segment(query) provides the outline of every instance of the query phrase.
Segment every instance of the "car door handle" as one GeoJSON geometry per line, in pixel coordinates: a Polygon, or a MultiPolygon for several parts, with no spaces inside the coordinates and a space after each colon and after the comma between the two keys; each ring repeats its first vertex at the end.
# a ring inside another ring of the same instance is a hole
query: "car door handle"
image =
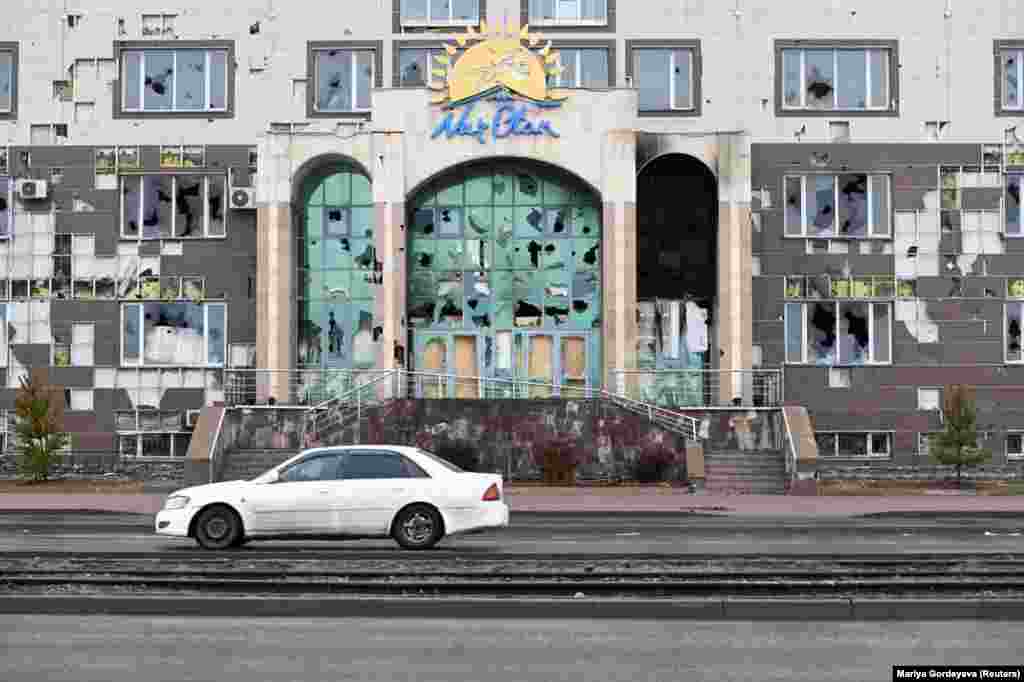
{"type": "Polygon", "coordinates": [[[318,492],[322,495],[325,495],[330,494],[331,491],[328,489],[322,489],[318,492]]]}
{"type": "Polygon", "coordinates": [[[395,494],[404,494],[408,491],[407,490],[403,488],[394,488],[390,491],[395,494]]]}

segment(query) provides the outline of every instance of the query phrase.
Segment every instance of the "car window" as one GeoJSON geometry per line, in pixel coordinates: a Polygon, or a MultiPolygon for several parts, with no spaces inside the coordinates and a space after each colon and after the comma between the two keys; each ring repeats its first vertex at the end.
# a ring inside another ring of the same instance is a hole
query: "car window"
{"type": "Polygon", "coordinates": [[[416,449],[417,454],[428,458],[439,465],[453,472],[464,472],[464,470],[448,461],[434,454],[420,448],[416,449]]]}
{"type": "Polygon", "coordinates": [[[407,457],[401,456],[402,465],[406,473],[406,477],[413,478],[430,478],[429,474],[413,461],[407,457]]]}
{"type": "Polygon", "coordinates": [[[343,471],[345,479],[377,479],[408,478],[412,477],[400,454],[387,452],[350,452],[346,458],[343,471]]]}
{"type": "Polygon", "coordinates": [[[339,467],[340,456],[334,452],[325,454],[313,455],[293,465],[281,473],[280,481],[289,482],[336,480],[339,467]]]}

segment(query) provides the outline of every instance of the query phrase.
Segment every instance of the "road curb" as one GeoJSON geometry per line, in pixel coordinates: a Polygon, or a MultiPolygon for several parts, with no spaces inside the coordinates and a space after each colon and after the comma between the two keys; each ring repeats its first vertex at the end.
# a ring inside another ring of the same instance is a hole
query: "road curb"
{"type": "Polygon", "coordinates": [[[198,597],[67,596],[11,595],[0,596],[0,614],[89,615],[249,618],[452,618],[475,619],[608,619],[718,621],[932,621],[941,620],[1024,621],[1024,599],[986,600],[862,599],[821,600],[793,599],[633,600],[541,599],[519,600],[496,599],[352,598],[342,599],[241,597],[222,598],[198,597]]]}

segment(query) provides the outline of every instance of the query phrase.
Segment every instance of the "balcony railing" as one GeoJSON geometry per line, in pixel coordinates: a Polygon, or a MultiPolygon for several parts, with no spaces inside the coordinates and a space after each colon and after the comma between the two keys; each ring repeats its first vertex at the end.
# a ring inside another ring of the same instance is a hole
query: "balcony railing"
{"type": "Polygon", "coordinates": [[[225,370],[224,394],[226,406],[267,405],[271,397],[278,405],[315,405],[331,399],[386,373],[387,370],[310,369],[291,370],[235,369],[225,370]]]}
{"type": "Polygon", "coordinates": [[[724,370],[683,369],[666,370],[611,370],[610,390],[614,393],[647,403],[669,408],[694,408],[743,406],[748,407],[776,407],[781,405],[783,397],[782,369],[724,370]]]}

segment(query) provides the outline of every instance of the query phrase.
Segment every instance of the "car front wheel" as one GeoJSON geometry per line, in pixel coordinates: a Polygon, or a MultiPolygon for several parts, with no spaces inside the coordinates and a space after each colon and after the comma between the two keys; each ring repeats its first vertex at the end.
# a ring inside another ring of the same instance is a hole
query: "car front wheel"
{"type": "Polygon", "coordinates": [[[395,519],[393,530],[393,536],[397,543],[404,549],[417,550],[427,549],[435,545],[441,538],[443,534],[443,522],[437,510],[427,505],[413,505],[402,510],[395,519]]]}
{"type": "Polygon", "coordinates": [[[202,548],[210,550],[219,550],[238,545],[242,537],[242,530],[240,521],[236,513],[231,509],[221,504],[207,509],[202,512],[196,523],[195,536],[197,542],[202,548]]]}

